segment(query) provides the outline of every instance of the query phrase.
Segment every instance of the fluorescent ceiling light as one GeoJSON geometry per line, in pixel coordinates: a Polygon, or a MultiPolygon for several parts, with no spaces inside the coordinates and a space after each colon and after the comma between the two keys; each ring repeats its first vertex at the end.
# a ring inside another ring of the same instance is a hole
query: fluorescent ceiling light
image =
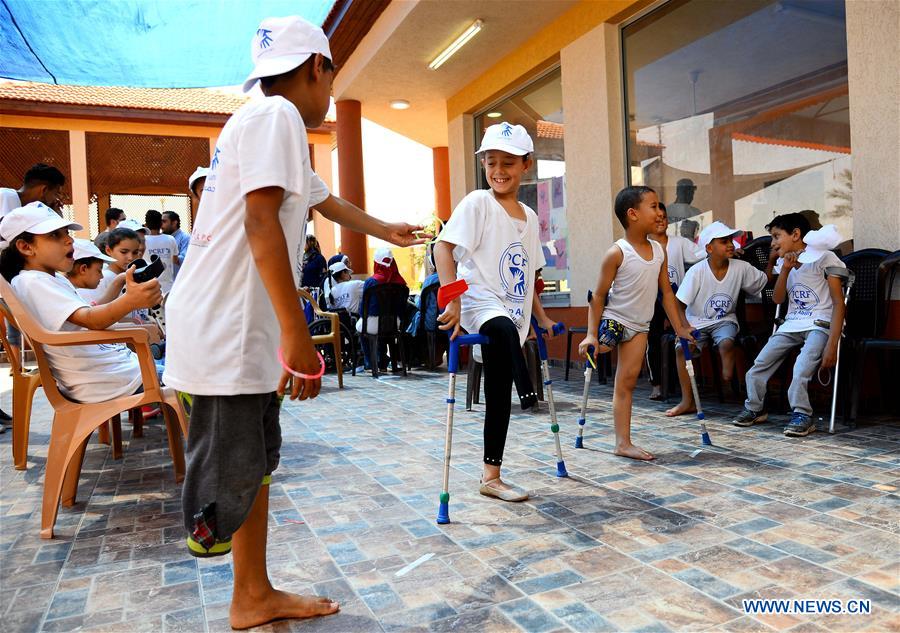
{"type": "Polygon", "coordinates": [[[429,64],[430,69],[435,70],[443,64],[483,28],[483,20],[477,19],[452,43],[446,48],[433,60],[429,64]]]}
{"type": "Polygon", "coordinates": [[[406,100],[401,99],[397,99],[390,102],[390,107],[397,110],[404,110],[410,108],[410,102],[406,100]]]}
{"type": "Polygon", "coordinates": [[[503,113],[494,111],[495,112],[489,112],[485,115],[490,118],[499,118],[503,115],[501,114],[503,113]]]}

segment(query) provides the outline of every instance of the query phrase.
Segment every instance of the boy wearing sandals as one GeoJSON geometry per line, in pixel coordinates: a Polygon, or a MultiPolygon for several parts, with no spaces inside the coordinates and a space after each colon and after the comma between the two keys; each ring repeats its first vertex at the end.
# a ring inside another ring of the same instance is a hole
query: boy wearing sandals
{"type": "Polygon", "coordinates": [[[310,207],[348,228],[405,246],[420,243],[411,233],[420,227],[383,223],[333,195],[311,169],[306,128],[320,126],[327,113],[334,72],[328,41],[322,30],[298,16],[263,19],[251,45],[254,69],[243,86],[247,92],[259,81],[265,97],[248,102],[231,117],[221,132],[210,166],[187,255],[167,304],[167,384],[191,396],[186,475],[182,497],[188,548],[195,556],[216,556],[233,552],[234,586],[230,610],[231,627],[242,630],[278,619],[312,617],[336,613],[339,604],[326,598],[298,595],[273,589],[267,574],[266,557],[269,485],[281,448],[280,401],[291,375],[290,399],[307,399],[319,394],[321,369],[297,296],[296,257],[310,207]]]}

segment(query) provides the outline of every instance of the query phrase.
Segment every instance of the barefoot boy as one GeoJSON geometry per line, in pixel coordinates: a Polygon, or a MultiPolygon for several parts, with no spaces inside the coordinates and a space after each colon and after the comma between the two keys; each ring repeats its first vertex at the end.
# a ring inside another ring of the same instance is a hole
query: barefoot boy
{"type": "Polygon", "coordinates": [[[659,243],[648,239],[649,235],[655,232],[661,219],[657,195],[649,186],[627,187],[618,193],[615,202],[615,214],[626,230],[626,237],[616,241],[603,258],[599,280],[589,305],[588,334],[579,346],[579,353],[587,355],[589,347],[594,347],[594,356],[618,347],[619,352],[614,391],[613,412],[616,437],[615,455],[642,460],[654,459],[652,454],[632,444],[630,434],[632,399],[647,344],[647,336],[657,294],[661,291],[663,307],[678,336],[692,340],[689,327],[685,325],[670,285],[665,251],[659,243]]]}
{"type": "Polygon", "coordinates": [[[266,555],[269,487],[281,450],[280,399],[292,374],[291,399],[316,397],[320,387],[320,365],[297,297],[296,258],[311,205],[331,220],[406,247],[419,242],[411,233],[419,227],[381,222],[331,194],[311,169],[306,128],[321,126],[328,108],[334,70],[328,41],[321,29],[296,16],[264,19],[251,44],[254,69],[243,86],[246,92],[259,80],[265,97],[248,102],[229,119],[218,138],[187,256],[166,305],[168,329],[166,383],[193,396],[187,450],[187,470],[182,496],[188,550],[196,556],[216,556],[233,552],[234,585],[229,617],[232,628],[245,629],[277,619],[319,616],[337,612],[339,604],[326,598],[298,595],[273,589],[267,574],[266,555]]]}
{"type": "MultiPolygon", "coordinates": [[[[676,294],[677,299],[686,306],[686,318],[692,328],[699,331],[696,347],[702,349],[710,340],[717,349],[721,359],[722,379],[725,384],[730,384],[734,370],[734,341],[739,329],[735,309],[741,291],[751,295],[758,295],[767,283],[766,273],[758,270],[748,263],[734,258],[735,248],[732,237],[742,233],[716,221],[701,231],[698,253],[709,255],[707,259],[688,270],[676,294]]],[[[696,411],[688,374],[681,345],[676,340],[677,367],[682,394],[682,401],[665,413],[671,417],[696,411]]]]}

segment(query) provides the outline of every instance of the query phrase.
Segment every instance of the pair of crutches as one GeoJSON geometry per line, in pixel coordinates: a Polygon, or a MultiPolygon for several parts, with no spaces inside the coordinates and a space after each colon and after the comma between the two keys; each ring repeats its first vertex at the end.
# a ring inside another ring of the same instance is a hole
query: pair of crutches
{"type": "MultiPolygon", "coordinates": [[[[488,338],[480,334],[468,334],[458,336],[449,342],[448,357],[448,374],[447,413],[441,493],[439,499],[439,507],[436,522],[440,524],[450,524],[449,509],[449,484],[456,383],[459,360],[459,351],[461,347],[488,343],[488,338]]],[[[562,457],[556,421],[554,402],[552,396],[552,383],[549,379],[549,368],[547,364],[546,346],[543,342],[543,331],[535,325],[544,374],[544,384],[548,386],[548,393],[553,423],[551,427],[555,436],[557,456],[557,476],[563,477],[568,476],[562,457]]],[[[438,289],[438,305],[441,310],[452,300],[462,295],[469,288],[464,280],[459,280],[438,289]]],[[[553,327],[555,332],[562,324],[553,327]]]]}

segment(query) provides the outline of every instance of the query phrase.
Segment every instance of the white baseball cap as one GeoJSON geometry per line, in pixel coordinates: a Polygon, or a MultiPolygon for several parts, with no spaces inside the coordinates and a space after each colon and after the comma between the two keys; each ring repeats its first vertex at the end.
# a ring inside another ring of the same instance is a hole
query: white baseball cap
{"type": "Polygon", "coordinates": [[[193,188],[196,181],[202,178],[206,178],[210,172],[210,169],[207,167],[198,166],[197,168],[188,179],[189,191],[193,194],[193,188]]]}
{"type": "Polygon", "coordinates": [[[375,251],[374,258],[374,262],[385,266],[389,266],[394,259],[391,249],[387,248],[380,248],[375,251]]]}
{"type": "Polygon", "coordinates": [[[243,92],[250,91],[260,78],[283,74],[298,67],[313,55],[318,53],[332,60],[329,42],[321,28],[298,16],[266,18],[261,22],[251,43],[251,56],[255,67],[243,84],[243,92]]]}
{"type": "Polygon", "coordinates": [[[719,221],[715,221],[701,231],[698,241],[698,249],[695,254],[704,258],[707,254],[706,248],[712,240],[725,237],[733,237],[742,233],[743,231],[734,229],[719,221]]]}
{"type": "Polygon", "coordinates": [[[74,240],[74,259],[76,260],[88,258],[93,258],[108,262],[113,262],[117,260],[102,253],[92,241],[86,239],[78,238],[74,240]]]}
{"type": "Polygon", "coordinates": [[[829,224],[817,230],[811,230],[803,237],[803,241],[806,245],[806,249],[798,256],[798,261],[802,263],[812,263],[819,260],[825,253],[835,248],[845,240],[837,231],[835,225],[829,224]]]}
{"type": "Polygon", "coordinates": [[[128,218],[118,224],[116,228],[123,228],[146,233],[149,230],[134,219],[128,218]]]}
{"type": "Polygon", "coordinates": [[[523,125],[513,125],[506,122],[501,123],[490,126],[486,129],[480,147],[476,153],[477,154],[490,150],[499,150],[518,156],[522,156],[534,152],[533,141],[523,125]]]}
{"type": "Polygon", "coordinates": [[[50,233],[59,229],[64,228],[71,230],[82,230],[83,226],[77,223],[68,221],[51,208],[38,201],[36,201],[24,206],[13,210],[0,220],[0,235],[3,241],[2,247],[8,246],[11,240],[26,232],[37,235],[50,233]]]}
{"type": "Polygon", "coordinates": [[[344,261],[334,262],[329,268],[329,270],[334,276],[343,271],[348,271],[351,275],[354,271],[348,267],[344,261]]]}

